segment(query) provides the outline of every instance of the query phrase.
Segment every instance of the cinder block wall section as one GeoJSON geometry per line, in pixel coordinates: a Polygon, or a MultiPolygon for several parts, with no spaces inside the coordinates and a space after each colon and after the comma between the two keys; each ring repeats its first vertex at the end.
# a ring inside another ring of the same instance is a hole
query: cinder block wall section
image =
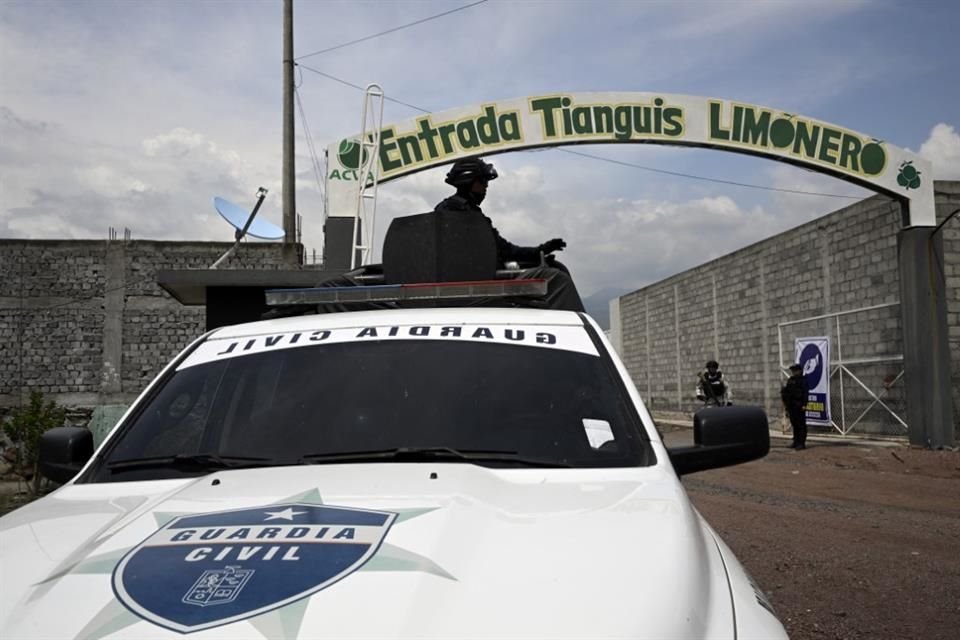
{"type": "MultiPolygon", "coordinates": [[[[691,412],[700,407],[693,395],[698,372],[707,359],[717,358],[731,384],[735,403],[763,405],[772,419],[780,417],[781,362],[787,365],[793,361],[795,337],[830,336],[834,359],[847,362],[847,371],[834,373],[830,383],[833,419],[856,433],[907,435],[895,414],[905,420],[905,402],[901,377],[903,347],[899,303],[897,234],[901,227],[900,207],[887,197],[875,196],[622,297],[619,301],[622,357],[639,391],[653,410],[691,412]],[[885,410],[865,389],[879,396],[890,411],[885,410]]],[[[960,416],[960,214],[943,228],[955,415],[960,416]]],[[[960,206],[960,181],[935,182],[938,221],[960,206]]]]}
{"type": "MultiPolygon", "coordinates": [[[[951,373],[954,414],[960,422],[960,212],[942,228],[944,247],[944,269],[947,293],[947,322],[951,353],[951,373]]],[[[960,208],[960,180],[949,182],[937,182],[937,214],[938,224],[953,212],[960,208]]],[[[955,425],[955,435],[960,440],[960,425],[955,425]]]]}
{"type": "MultiPolygon", "coordinates": [[[[38,389],[66,406],[85,407],[129,403],[174,355],[205,330],[205,310],[201,307],[184,307],[156,284],[156,272],[163,269],[206,269],[230,247],[230,243],[66,240],[0,240],[0,408],[17,406],[24,395],[38,389]]],[[[284,269],[280,243],[247,243],[224,268],[284,269]]]]}

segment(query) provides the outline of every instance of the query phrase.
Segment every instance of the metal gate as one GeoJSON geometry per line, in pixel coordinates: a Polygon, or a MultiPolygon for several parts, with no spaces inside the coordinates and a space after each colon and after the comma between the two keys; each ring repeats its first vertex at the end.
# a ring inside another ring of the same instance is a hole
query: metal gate
{"type": "Polygon", "coordinates": [[[787,376],[787,367],[794,362],[793,338],[827,335],[831,339],[830,384],[831,405],[835,408],[839,404],[839,424],[836,410],[832,411],[831,423],[834,430],[844,437],[853,433],[861,435],[906,436],[908,431],[905,402],[902,332],[898,301],[778,323],[779,362],[781,374],[787,376]]]}

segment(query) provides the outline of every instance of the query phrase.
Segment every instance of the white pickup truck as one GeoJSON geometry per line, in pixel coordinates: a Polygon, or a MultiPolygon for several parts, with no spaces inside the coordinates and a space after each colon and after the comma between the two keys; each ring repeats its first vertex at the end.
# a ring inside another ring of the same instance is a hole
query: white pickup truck
{"type": "Polygon", "coordinates": [[[787,637],[765,597],[718,536],[692,507],[678,477],[682,474],[759,458],[770,448],[766,416],[758,408],[709,408],[697,414],[693,446],[667,450],[620,360],[590,317],[580,313],[512,308],[453,308],[389,310],[290,317],[216,329],[191,344],[152,382],[95,452],[87,430],[65,427],[47,432],[40,446],[44,474],[65,484],[54,492],[0,519],[0,639],[279,638],[739,639],[787,637]]]}

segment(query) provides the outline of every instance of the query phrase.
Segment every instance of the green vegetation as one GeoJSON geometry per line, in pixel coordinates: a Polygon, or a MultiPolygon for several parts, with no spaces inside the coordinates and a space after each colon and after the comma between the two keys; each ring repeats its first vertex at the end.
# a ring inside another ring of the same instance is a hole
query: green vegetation
{"type": "Polygon", "coordinates": [[[32,391],[27,405],[15,409],[11,420],[3,426],[4,431],[12,443],[16,454],[13,468],[15,473],[27,484],[28,490],[33,497],[39,495],[42,480],[39,470],[39,444],[41,435],[49,429],[63,425],[65,418],[65,409],[58,406],[53,400],[45,402],[43,394],[38,391],[32,391]]]}

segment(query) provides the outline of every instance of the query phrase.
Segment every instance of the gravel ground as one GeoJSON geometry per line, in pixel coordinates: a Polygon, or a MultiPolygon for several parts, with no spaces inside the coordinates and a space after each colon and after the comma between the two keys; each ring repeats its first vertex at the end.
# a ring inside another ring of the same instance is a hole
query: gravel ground
{"type": "MultiPolygon", "coordinates": [[[[960,453],[887,446],[809,441],[807,450],[796,452],[786,448],[787,440],[776,439],[767,458],[743,465],[689,475],[683,481],[696,507],[724,539],[769,596],[791,638],[796,639],[899,639],[954,640],[960,636],[960,453]]],[[[666,433],[668,445],[688,444],[692,435],[688,429],[666,433]]]]}

